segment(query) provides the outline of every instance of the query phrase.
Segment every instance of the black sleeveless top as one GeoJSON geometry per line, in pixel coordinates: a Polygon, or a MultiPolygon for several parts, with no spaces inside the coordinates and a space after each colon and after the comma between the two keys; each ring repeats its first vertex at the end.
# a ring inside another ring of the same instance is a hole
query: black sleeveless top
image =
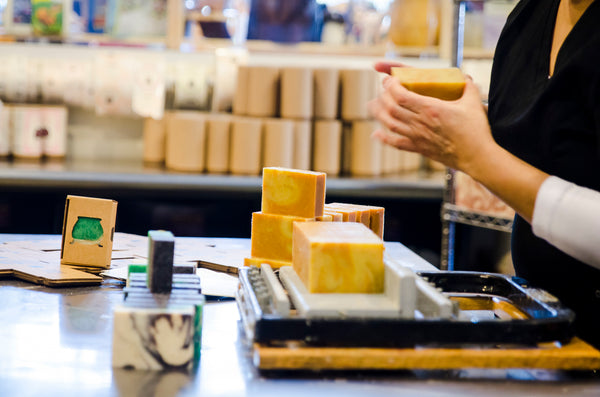
{"type": "MultiPolygon", "coordinates": [[[[557,58],[553,76],[549,78],[549,65],[554,25],[560,0],[521,0],[510,15],[498,42],[494,59],[489,98],[489,119],[495,140],[513,154],[541,170],[582,186],[600,191],[600,1],[593,2],[564,41],[557,58]]],[[[578,336],[600,347],[600,311],[600,271],[580,262],[533,235],[530,225],[520,217],[516,215],[512,236],[512,255],[517,275],[526,279],[533,285],[549,291],[576,312],[576,325],[578,336]]]]}

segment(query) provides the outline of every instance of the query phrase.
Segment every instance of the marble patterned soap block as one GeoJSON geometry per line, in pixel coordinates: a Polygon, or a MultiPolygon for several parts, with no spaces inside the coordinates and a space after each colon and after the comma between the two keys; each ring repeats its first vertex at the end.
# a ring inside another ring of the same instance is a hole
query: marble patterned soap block
{"type": "Polygon", "coordinates": [[[114,312],[112,366],[118,368],[126,368],[142,370],[186,369],[192,368],[194,361],[195,310],[193,304],[188,307],[166,308],[138,308],[123,306],[117,307],[114,312]]]}

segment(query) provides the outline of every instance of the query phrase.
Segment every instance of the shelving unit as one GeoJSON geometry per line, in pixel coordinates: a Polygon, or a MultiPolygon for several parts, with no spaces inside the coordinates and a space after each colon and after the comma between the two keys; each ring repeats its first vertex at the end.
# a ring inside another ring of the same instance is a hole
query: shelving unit
{"type": "MultiPolygon", "coordinates": [[[[458,223],[510,233],[512,231],[513,219],[504,218],[482,213],[455,205],[455,171],[447,168],[445,176],[445,186],[443,196],[443,202],[441,210],[442,230],[442,236],[440,266],[441,270],[454,270],[454,264],[456,223],[458,223]]],[[[467,1],[463,0],[454,0],[453,15],[452,56],[452,64],[457,67],[461,67],[464,57],[464,37],[466,5],[467,1]]],[[[487,0],[474,0],[480,2],[484,2],[487,0]]]]}

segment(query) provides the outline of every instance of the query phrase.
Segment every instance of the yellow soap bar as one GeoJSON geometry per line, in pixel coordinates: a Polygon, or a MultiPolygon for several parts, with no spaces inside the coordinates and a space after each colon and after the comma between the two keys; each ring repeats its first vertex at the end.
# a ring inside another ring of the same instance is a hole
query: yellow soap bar
{"type": "Polygon", "coordinates": [[[324,214],[329,215],[332,217],[332,221],[335,222],[343,222],[343,214],[329,209],[325,206],[324,210],[324,214]]]}
{"type": "Polygon", "coordinates": [[[339,203],[327,203],[328,208],[338,208],[350,210],[356,213],[356,217],[355,222],[359,222],[363,224],[368,227],[370,226],[370,210],[363,206],[346,203],[339,203]]]}
{"type": "Polygon", "coordinates": [[[401,84],[409,90],[419,94],[433,97],[445,100],[455,100],[462,97],[465,85],[465,77],[459,68],[430,68],[392,67],[391,74],[394,78],[398,79],[401,84]]]}
{"type": "Polygon", "coordinates": [[[383,293],[384,284],[383,241],[368,228],[361,223],[353,222],[349,223],[331,222],[296,222],[294,226],[293,239],[293,267],[300,278],[311,293],[383,293]]]}
{"type": "Polygon", "coordinates": [[[292,265],[291,261],[280,261],[272,259],[251,257],[245,257],[244,260],[244,266],[250,267],[251,266],[261,267],[262,264],[266,264],[270,265],[273,269],[277,269],[283,266],[290,266],[292,265]]]}
{"type": "Polygon", "coordinates": [[[331,214],[327,214],[323,213],[325,214],[321,216],[315,218],[316,221],[325,222],[331,222],[333,221],[333,217],[331,214]]]}
{"type": "Polygon", "coordinates": [[[314,221],[314,218],[307,218],[292,216],[268,214],[260,212],[255,212],[252,214],[251,237],[251,256],[260,258],[273,259],[283,261],[292,261],[292,245],[293,223],[297,221],[303,222],[310,221],[314,221]]]}
{"type": "Polygon", "coordinates": [[[325,210],[331,213],[332,212],[337,213],[342,215],[342,221],[345,222],[357,222],[357,211],[353,210],[354,209],[340,207],[329,203],[324,206],[325,210]]]}
{"type": "Polygon", "coordinates": [[[264,167],[263,172],[262,197],[261,209],[263,213],[275,214],[313,218],[323,215],[323,209],[325,197],[325,186],[326,174],[322,172],[317,172],[274,167],[264,167]]]}
{"type": "Polygon", "coordinates": [[[383,239],[384,223],[385,208],[383,207],[366,205],[353,204],[345,203],[327,203],[326,207],[330,206],[334,206],[350,208],[356,210],[360,214],[361,218],[360,222],[367,226],[376,234],[383,239]]]}

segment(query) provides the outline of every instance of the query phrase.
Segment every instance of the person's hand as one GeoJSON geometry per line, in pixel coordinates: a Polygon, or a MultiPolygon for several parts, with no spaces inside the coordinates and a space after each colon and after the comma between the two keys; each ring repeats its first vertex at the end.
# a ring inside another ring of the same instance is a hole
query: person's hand
{"type": "MultiPolygon", "coordinates": [[[[419,153],[448,166],[468,173],[477,167],[480,156],[485,156],[486,151],[495,145],[481,100],[480,94],[475,84],[468,78],[463,96],[455,101],[445,101],[417,94],[405,89],[395,78],[385,77],[383,84],[384,90],[379,97],[368,103],[369,112],[386,128],[374,132],[372,137],[399,149],[419,153]]],[[[384,72],[389,69],[390,64],[381,64],[377,70],[384,72]]]]}
{"type": "Polygon", "coordinates": [[[391,73],[391,68],[394,67],[407,67],[408,65],[398,62],[380,61],[375,63],[374,68],[377,72],[384,73],[390,75],[391,73]]]}

